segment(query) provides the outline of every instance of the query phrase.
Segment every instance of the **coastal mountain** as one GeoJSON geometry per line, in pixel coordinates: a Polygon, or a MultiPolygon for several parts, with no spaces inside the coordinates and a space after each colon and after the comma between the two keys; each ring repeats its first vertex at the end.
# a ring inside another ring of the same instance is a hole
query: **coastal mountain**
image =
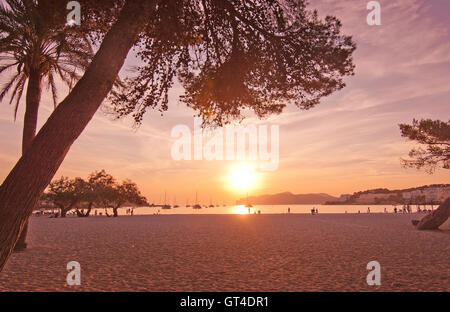
{"type": "Polygon", "coordinates": [[[450,197],[450,184],[435,184],[433,185],[426,185],[418,187],[399,190],[391,190],[383,188],[357,192],[351,195],[343,195],[337,200],[328,201],[326,204],[335,204],[340,205],[345,204],[393,204],[391,205],[400,204],[438,204],[443,202],[446,198],[450,197]]]}
{"type": "Polygon", "coordinates": [[[301,194],[293,194],[290,192],[285,192],[276,194],[253,196],[246,198],[241,198],[235,202],[239,205],[249,203],[257,205],[315,204],[341,205],[382,204],[438,204],[443,202],[446,198],[450,197],[450,184],[436,184],[398,190],[391,190],[383,188],[356,192],[352,194],[344,194],[339,197],[335,197],[325,193],[301,194]]]}
{"type": "Polygon", "coordinates": [[[252,196],[247,198],[242,198],[236,201],[236,205],[245,204],[248,202],[255,205],[275,205],[292,204],[290,205],[299,204],[323,204],[328,201],[336,201],[339,199],[332,196],[324,193],[308,194],[293,194],[290,192],[281,193],[268,195],[252,196]]]}

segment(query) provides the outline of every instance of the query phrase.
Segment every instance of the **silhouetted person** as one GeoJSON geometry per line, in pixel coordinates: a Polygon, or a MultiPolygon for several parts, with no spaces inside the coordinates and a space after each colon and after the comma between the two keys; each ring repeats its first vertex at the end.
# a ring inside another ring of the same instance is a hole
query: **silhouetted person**
{"type": "Polygon", "coordinates": [[[288,207],[288,215],[290,212],[290,207],[288,207]]]}
{"type": "Polygon", "coordinates": [[[397,207],[394,208],[394,213],[397,213],[397,207]]]}

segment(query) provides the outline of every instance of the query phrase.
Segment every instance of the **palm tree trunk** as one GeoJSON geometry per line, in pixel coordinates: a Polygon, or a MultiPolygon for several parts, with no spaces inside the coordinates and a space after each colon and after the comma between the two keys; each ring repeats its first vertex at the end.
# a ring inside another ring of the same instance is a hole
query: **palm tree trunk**
{"type": "MultiPolygon", "coordinates": [[[[23,129],[22,150],[22,156],[25,152],[29,147],[36,134],[38,114],[38,110],[40,102],[41,96],[41,76],[38,69],[32,69],[29,76],[28,80],[28,84],[26,98],[26,108],[25,112],[23,129]]],[[[26,240],[28,228],[28,219],[23,228],[19,239],[16,245],[14,251],[20,251],[26,249],[27,245],[26,240]]]]}
{"type": "Polygon", "coordinates": [[[31,143],[34,138],[36,134],[37,123],[38,115],[38,110],[40,102],[41,96],[41,76],[38,70],[31,70],[29,77],[26,98],[26,109],[24,119],[23,131],[22,148],[22,154],[25,154],[25,151],[30,147],[31,143]]]}
{"type": "Polygon", "coordinates": [[[426,216],[420,221],[413,220],[413,224],[416,224],[418,230],[436,230],[444,223],[445,223],[450,216],[450,196],[434,211],[426,216]]]}
{"type": "Polygon", "coordinates": [[[142,0],[128,0],[121,12],[118,20],[106,35],[90,66],[71,92],[54,111],[24,154],[12,170],[0,187],[0,270],[2,270],[14,247],[30,213],[61,164],[73,143],[83,131],[109,92],[124,62],[129,51],[135,42],[146,21],[151,18],[154,1],[142,0]]]}

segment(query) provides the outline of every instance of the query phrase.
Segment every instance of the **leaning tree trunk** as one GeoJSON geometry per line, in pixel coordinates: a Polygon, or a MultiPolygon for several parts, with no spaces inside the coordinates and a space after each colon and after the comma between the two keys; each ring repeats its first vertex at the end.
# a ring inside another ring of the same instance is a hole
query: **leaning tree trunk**
{"type": "MultiPolygon", "coordinates": [[[[41,76],[38,69],[32,69],[29,76],[28,81],[27,91],[26,98],[26,108],[25,112],[23,129],[22,148],[22,155],[26,153],[24,152],[30,147],[31,143],[34,138],[36,134],[38,114],[38,110],[40,102],[41,96],[41,76]]],[[[23,250],[27,248],[26,240],[28,228],[28,219],[23,228],[18,241],[15,247],[14,251],[19,251],[23,250]]]]}
{"type": "Polygon", "coordinates": [[[416,225],[418,230],[435,230],[439,228],[443,223],[445,223],[450,216],[450,196],[435,210],[431,213],[427,215],[419,221],[413,220],[413,224],[416,225]]]}
{"type": "Polygon", "coordinates": [[[32,209],[37,203],[41,195],[53,177],[73,143],[83,131],[111,89],[129,51],[134,44],[146,20],[151,18],[152,8],[155,2],[146,0],[129,0],[123,8],[117,21],[106,35],[90,66],[71,92],[54,111],[33,141],[30,146],[12,170],[0,187],[0,270],[2,270],[14,247],[32,209]]]}
{"type": "Polygon", "coordinates": [[[450,216],[450,197],[449,197],[435,210],[430,214],[426,216],[421,220],[419,222],[417,225],[417,229],[422,230],[435,230],[437,229],[443,224],[447,221],[450,216]]]}

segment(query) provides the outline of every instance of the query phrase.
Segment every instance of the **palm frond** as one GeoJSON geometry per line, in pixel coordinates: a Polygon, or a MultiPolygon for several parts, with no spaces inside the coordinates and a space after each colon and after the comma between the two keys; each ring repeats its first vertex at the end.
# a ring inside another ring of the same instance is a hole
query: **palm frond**
{"type": "Polygon", "coordinates": [[[0,100],[1,102],[7,93],[8,93],[12,86],[14,86],[15,82],[20,78],[21,74],[19,73],[18,73],[12,77],[10,81],[5,84],[2,88],[0,94],[0,100]]]}
{"type": "Polygon", "coordinates": [[[54,71],[51,68],[48,74],[48,77],[49,85],[51,88],[52,97],[53,101],[54,108],[56,108],[57,104],[57,98],[58,98],[57,94],[57,90],[53,74],[54,71]]]}
{"type": "Polygon", "coordinates": [[[9,69],[14,66],[18,64],[20,62],[16,62],[14,63],[8,64],[1,66],[0,67],[0,74],[6,70],[9,69]]]}
{"type": "Polygon", "coordinates": [[[0,91],[0,101],[12,90],[10,102],[16,101],[15,118],[17,113],[17,108],[24,91],[26,82],[32,69],[38,69],[43,83],[47,82],[47,90],[51,91],[54,106],[56,106],[58,97],[57,79],[59,79],[71,89],[76,81],[80,80],[81,74],[89,65],[94,55],[91,42],[86,34],[81,34],[75,29],[47,21],[45,13],[39,9],[37,0],[2,0],[0,4],[0,61],[5,63],[0,68],[0,74],[4,74],[17,65],[16,71],[0,91]]]}
{"type": "Polygon", "coordinates": [[[18,108],[20,103],[20,99],[21,99],[23,94],[25,83],[25,81],[28,79],[23,79],[22,81],[17,84],[21,87],[19,87],[18,92],[16,97],[16,101],[14,109],[14,121],[16,121],[17,117],[18,108]]]}

